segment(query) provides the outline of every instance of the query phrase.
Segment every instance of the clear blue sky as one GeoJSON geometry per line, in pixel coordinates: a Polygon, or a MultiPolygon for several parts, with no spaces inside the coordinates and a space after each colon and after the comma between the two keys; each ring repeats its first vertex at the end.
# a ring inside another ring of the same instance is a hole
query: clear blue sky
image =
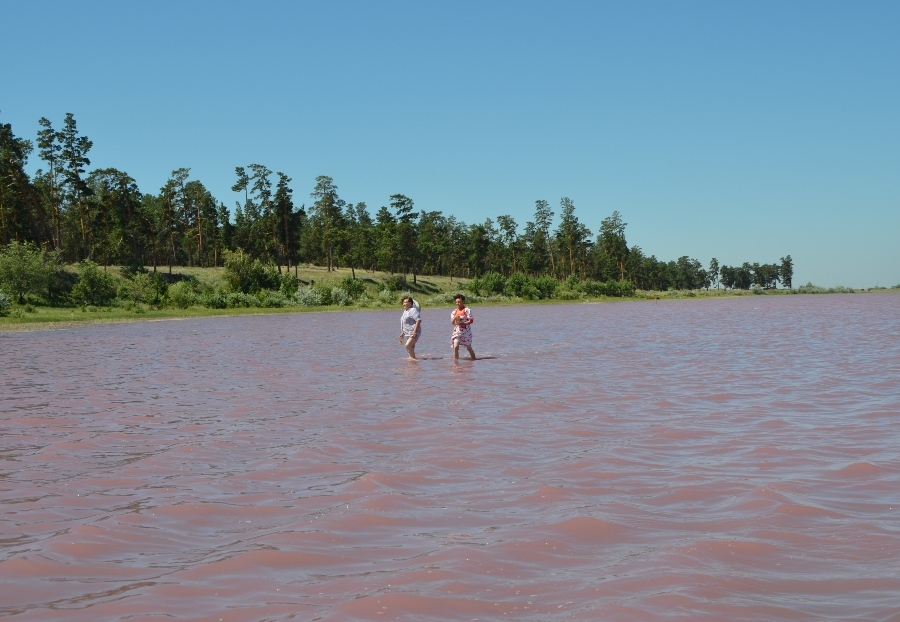
{"type": "MultiPolygon", "coordinates": [[[[397,192],[411,197],[419,209],[438,210],[471,224],[508,213],[522,226],[532,218],[535,199],[547,199],[557,212],[560,197],[572,198],[578,218],[596,234],[602,219],[618,209],[627,224],[627,241],[666,261],[687,254],[706,265],[713,256],[722,264],[771,263],[790,253],[795,261],[795,284],[866,286],[900,284],[900,2],[601,2],[167,2],[0,0],[0,117],[18,136],[34,140],[42,115],[60,127],[66,112],[74,112],[80,132],[93,140],[92,167],[115,167],[131,174],[144,192],[158,192],[174,168],[186,167],[220,200],[232,207],[238,196],[231,192],[235,166],[259,163],[292,176],[295,201],[308,204],[316,175],[332,176],[346,202],[365,201],[373,214],[397,192]]],[[[28,170],[42,165],[34,154],[28,170]]]]}

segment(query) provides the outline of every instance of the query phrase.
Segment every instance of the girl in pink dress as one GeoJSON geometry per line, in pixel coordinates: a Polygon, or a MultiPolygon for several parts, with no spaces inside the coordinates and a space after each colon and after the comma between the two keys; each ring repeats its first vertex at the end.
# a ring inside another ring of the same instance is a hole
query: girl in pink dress
{"type": "Polygon", "coordinates": [[[453,326],[453,330],[451,338],[451,343],[453,350],[454,359],[458,359],[458,352],[461,345],[466,347],[472,360],[475,360],[476,356],[472,346],[472,336],[471,325],[474,321],[471,310],[465,304],[465,296],[460,294],[455,297],[456,307],[451,314],[451,323],[453,326]]]}

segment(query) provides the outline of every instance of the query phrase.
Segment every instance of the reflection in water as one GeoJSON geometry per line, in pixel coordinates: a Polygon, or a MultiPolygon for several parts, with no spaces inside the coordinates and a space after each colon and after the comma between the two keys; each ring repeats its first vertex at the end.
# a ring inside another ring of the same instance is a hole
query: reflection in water
{"type": "MultiPolygon", "coordinates": [[[[4,509],[0,534],[0,613],[15,620],[180,619],[249,620],[449,619],[618,620],[688,618],[710,620],[892,619],[900,615],[897,425],[900,402],[900,307],[894,294],[479,308],[475,349],[484,360],[454,362],[445,334],[425,334],[413,362],[394,346],[395,311],[262,316],[91,327],[52,332],[0,335],[5,372],[0,397],[0,496],[4,509]],[[565,333],[528,332],[538,313],[543,324],[568,326],[565,333]],[[362,342],[360,335],[385,335],[383,343],[362,342]]],[[[423,309],[425,325],[442,326],[447,309],[423,309]]]]}

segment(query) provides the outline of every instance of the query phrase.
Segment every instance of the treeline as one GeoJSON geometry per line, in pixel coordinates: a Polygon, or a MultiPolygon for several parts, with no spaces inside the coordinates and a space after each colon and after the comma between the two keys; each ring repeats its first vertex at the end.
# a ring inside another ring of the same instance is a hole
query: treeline
{"type": "Polygon", "coordinates": [[[308,205],[295,203],[290,177],[260,164],[236,167],[233,190],[241,196],[232,212],[184,168],[176,169],[157,193],[142,192],[133,178],[116,168],[88,170],[92,141],[79,133],[74,116],[68,113],[58,131],[47,118],[41,118],[35,143],[15,136],[10,124],[0,124],[0,245],[30,242],[68,264],[86,260],[105,265],[169,267],[178,266],[222,266],[227,253],[238,251],[280,271],[302,263],[353,269],[408,274],[422,274],[474,278],[496,274],[508,279],[514,275],[600,282],[628,281],[641,290],[696,289],[722,285],[727,288],[774,287],[779,283],[790,288],[794,265],[789,254],[777,264],[745,263],[738,267],[720,266],[715,258],[706,266],[687,256],[671,261],[662,261],[625,241],[626,224],[617,210],[602,221],[596,234],[578,219],[572,199],[561,198],[557,215],[546,200],[537,200],[532,219],[521,227],[509,214],[476,224],[467,224],[439,211],[417,210],[411,197],[396,193],[372,215],[364,202],[345,202],[331,177],[317,176],[308,205]],[[35,148],[43,166],[31,178],[24,169],[35,148]]]}

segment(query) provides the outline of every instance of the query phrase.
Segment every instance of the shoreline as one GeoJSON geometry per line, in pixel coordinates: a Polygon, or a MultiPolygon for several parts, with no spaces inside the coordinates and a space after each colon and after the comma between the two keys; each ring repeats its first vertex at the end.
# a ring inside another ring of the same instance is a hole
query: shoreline
{"type": "MultiPolygon", "coordinates": [[[[394,310],[392,306],[381,305],[377,306],[330,306],[286,307],[266,309],[256,308],[210,309],[203,307],[176,309],[148,310],[137,312],[104,308],[82,311],[83,317],[76,317],[77,310],[69,307],[36,307],[24,317],[0,316],[0,334],[74,329],[81,327],[149,322],[178,321],[205,318],[223,318],[239,316],[261,316],[302,313],[326,313],[394,310]],[[112,312],[126,314],[115,317],[103,317],[112,312]],[[54,314],[54,317],[41,318],[37,316],[47,313],[54,314]]],[[[620,302],[710,300],[741,298],[755,298],[759,296],[821,295],[848,295],[840,292],[807,294],[800,294],[790,290],[769,290],[762,294],[755,294],[750,290],[712,290],[700,292],[694,291],[647,292],[643,295],[631,297],[603,297],[576,299],[551,299],[533,300],[517,299],[495,300],[479,297],[471,303],[480,306],[507,306],[561,304],[600,304],[620,302]]],[[[892,288],[873,290],[856,290],[853,294],[899,294],[900,290],[892,288]]]]}

